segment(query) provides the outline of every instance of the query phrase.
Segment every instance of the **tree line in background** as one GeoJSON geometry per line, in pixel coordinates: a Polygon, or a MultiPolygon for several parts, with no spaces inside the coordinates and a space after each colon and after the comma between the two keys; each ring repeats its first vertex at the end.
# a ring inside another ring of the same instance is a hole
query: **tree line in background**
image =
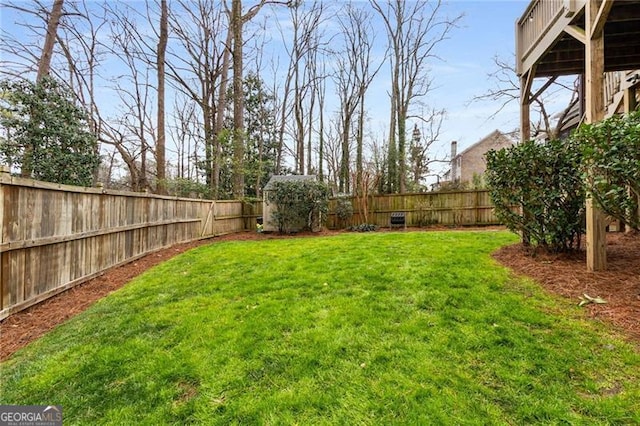
{"type": "Polygon", "coordinates": [[[419,191],[434,159],[427,152],[438,138],[444,111],[428,104],[433,85],[428,66],[437,58],[438,46],[445,41],[461,17],[448,17],[441,2],[407,2],[400,0],[334,3],[318,1],[262,0],[243,5],[241,0],[182,0],[135,3],[120,1],[56,0],[52,3],[36,0],[3,4],[21,17],[20,34],[3,32],[0,47],[2,53],[2,133],[0,137],[0,156],[24,176],[55,181],[52,163],[69,170],[71,177],[63,177],[65,183],[91,184],[102,181],[107,187],[219,198],[257,197],[272,174],[314,174],[339,193],[419,191]],[[368,126],[367,101],[375,77],[386,68],[391,77],[386,88],[390,113],[386,136],[375,136],[368,126]],[[266,46],[278,36],[279,57],[265,57],[266,46]],[[59,126],[58,133],[43,136],[42,127],[59,126]],[[375,32],[372,21],[380,21],[386,33],[375,32]]]}

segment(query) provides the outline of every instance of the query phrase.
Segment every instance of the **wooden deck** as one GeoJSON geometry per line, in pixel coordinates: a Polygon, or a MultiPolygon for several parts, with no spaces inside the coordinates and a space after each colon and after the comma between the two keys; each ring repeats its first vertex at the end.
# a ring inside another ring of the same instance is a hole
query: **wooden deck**
{"type": "MultiPolygon", "coordinates": [[[[533,70],[534,77],[548,77],[566,75],[583,74],[585,67],[585,49],[584,42],[586,38],[585,10],[588,0],[533,0],[516,24],[517,74],[522,75],[533,70]]],[[[605,71],[623,71],[640,68],[640,0],[607,0],[602,2],[605,8],[610,8],[604,27],[605,61],[605,71]]]]}
{"type": "MultiPolygon", "coordinates": [[[[523,140],[530,139],[530,104],[558,77],[564,75],[584,75],[584,121],[588,123],[597,122],[612,114],[629,112],[638,108],[640,87],[640,0],[532,0],[516,24],[516,69],[521,83],[521,133],[523,140]],[[533,79],[546,76],[549,80],[535,94],[531,94],[533,79]]],[[[588,198],[587,203],[587,269],[593,271],[606,270],[606,243],[605,230],[606,222],[604,214],[588,198]]]]}

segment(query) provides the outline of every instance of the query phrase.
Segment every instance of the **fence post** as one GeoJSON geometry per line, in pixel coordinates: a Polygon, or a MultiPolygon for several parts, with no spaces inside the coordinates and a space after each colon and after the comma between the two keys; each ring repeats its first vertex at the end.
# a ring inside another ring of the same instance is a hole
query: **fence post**
{"type": "MultiPolygon", "coordinates": [[[[2,184],[5,182],[10,181],[10,171],[9,167],[0,164],[0,247],[4,242],[4,225],[5,221],[4,212],[4,198],[5,185],[2,184]]],[[[4,293],[2,272],[3,268],[2,267],[5,255],[1,250],[0,253],[0,310],[4,309],[4,302],[3,297],[4,293]]]]}

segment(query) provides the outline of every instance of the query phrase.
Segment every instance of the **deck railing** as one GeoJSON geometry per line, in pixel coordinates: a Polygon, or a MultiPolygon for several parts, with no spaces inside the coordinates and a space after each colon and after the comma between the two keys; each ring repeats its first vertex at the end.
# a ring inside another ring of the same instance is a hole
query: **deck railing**
{"type": "Polygon", "coordinates": [[[579,3],[584,3],[584,0],[533,0],[523,14],[516,24],[517,41],[518,75],[522,70],[522,65],[535,48],[560,18],[571,18],[579,8],[579,3]]]}
{"type": "MultiPolygon", "coordinates": [[[[638,79],[640,79],[640,69],[635,70],[611,72],[604,73],[604,87],[605,115],[608,117],[614,114],[623,112],[623,101],[626,89],[638,83],[638,79]]],[[[635,106],[631,106],[631,108],[635,108],[635,106]]]]}
{"type": "Polygon", "coordinates": [[[605,81],[604,86],[604,92],[605,106],[611,105],[614,101],[614,96],[622,90],[621,83],[623,76],[627,74],[624,72],[607,72],[604,76],[605,81]]]}

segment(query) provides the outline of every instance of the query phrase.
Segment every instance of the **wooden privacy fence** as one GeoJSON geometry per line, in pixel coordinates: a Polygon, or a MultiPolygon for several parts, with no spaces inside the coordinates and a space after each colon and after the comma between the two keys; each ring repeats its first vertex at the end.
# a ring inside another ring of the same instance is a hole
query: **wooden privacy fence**
{"type": "Polygon", "coordinates": [[[0,319],[41,301],[98,275],[107,269],[133,260],[153,251],[175,244],[255,228],[256,218],[262,211],[262,203],[251,204],[240,201],[218,201],[191,199],[60,185],[13,177],[0,168],[0,319]]]}
{"type": "MultiPolygon", "coordinates": [[[[439,192],[408,194],[374,195],[368,197],[368,223],[383,227],[390,226],[391,213],[404,213],[406,226],[450,225],[455,226],[479,226],[500,224],[494,213],[488,190],[475,190],[473,191],[439,192]]],[[[342,228],[364,222],[364,217],[361,213],[361,200],[354,198],[349,198],[353,207],[354,215],[344,223],[335,215],[338,199],[332,199],[329,206],[328,227],[332,229],[342,228]]]]}

